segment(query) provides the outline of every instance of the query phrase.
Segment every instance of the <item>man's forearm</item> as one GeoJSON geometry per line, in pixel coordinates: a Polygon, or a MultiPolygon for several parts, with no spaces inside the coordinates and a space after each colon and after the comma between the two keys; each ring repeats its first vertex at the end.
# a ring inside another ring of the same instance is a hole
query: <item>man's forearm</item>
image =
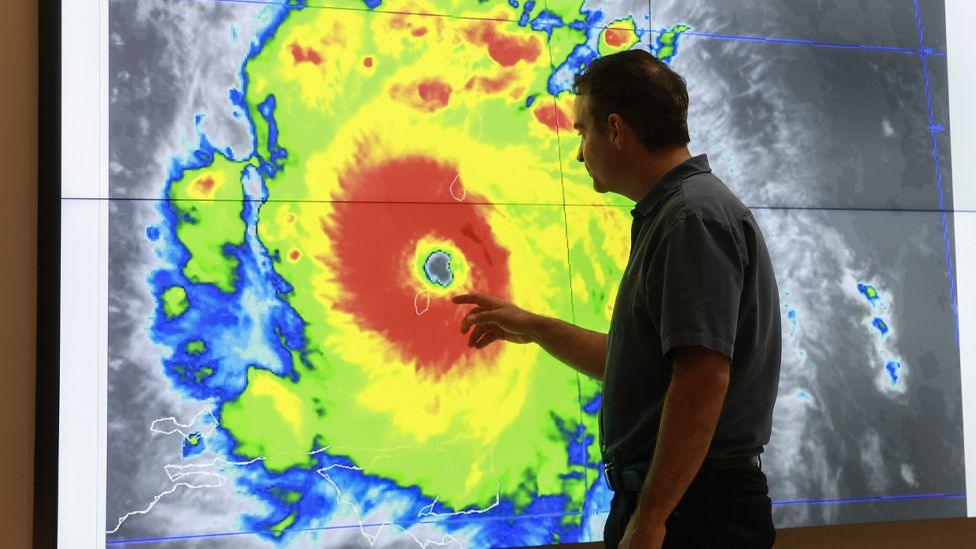
{"type": "Polygon", "coordinates": [[[653,461],[641,492],[638,509],[639,521],[654,525],[662,525],[683,496],[702,465],[712,441],[727,390],[729,369],[727,358],[694,354],[680,356],[674,360],[672,380],[667,393],[653,461]]]}
{"type": "Polygon", "coordinates": [[[607,334],[585,329],[560,320],[535,314],[531,322],[531,338],[551,355],[576,370],[594,379],[603,380],[606,356],[607,334]]]}

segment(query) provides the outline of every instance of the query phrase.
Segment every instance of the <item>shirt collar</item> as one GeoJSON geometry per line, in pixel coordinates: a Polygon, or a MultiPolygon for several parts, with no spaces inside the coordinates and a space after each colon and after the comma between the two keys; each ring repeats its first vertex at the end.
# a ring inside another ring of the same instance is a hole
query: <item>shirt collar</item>
{"type": "Polygon", "coordinates": [[[635,216],[646,216],[653,210],[657,203],[682,181],[694,175],[711,172],[706,153],[689,159],[665,173],[646,195],[639,200],[631,212],[635,216]]]}

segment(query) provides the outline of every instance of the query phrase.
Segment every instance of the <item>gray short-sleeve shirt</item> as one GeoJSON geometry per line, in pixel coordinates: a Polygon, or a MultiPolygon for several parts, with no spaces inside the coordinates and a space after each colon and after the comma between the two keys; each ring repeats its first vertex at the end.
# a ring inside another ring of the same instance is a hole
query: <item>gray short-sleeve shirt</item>
{"type": "Polygon", "coordinates": [[[769,440],[773,407],[778,387],[781,353],[781,332],[778,288],[762,233],[751,213],[711,171],[705,154],[688,160],[667,173],[634,207],[630,257],[618,290],[609,331],[600,425],[603,457],[621,465],[648,464],[652,458],[671,372],[672,351],[680,346],[700,346],[722,353],[731,359],[730,383],[723,409],[708,456],[727,457],[758,454],[769,440]]]}

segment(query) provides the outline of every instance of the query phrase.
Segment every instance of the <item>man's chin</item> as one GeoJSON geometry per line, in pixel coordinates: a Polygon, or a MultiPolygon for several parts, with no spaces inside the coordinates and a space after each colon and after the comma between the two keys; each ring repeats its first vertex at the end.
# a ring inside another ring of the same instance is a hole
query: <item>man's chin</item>
{"type": "Polygon", "coordinates": [[[593,187],[594,191],[600,194],[604,194],[608,191],[607,190],[603,185],[602,183],[595,179],[593,179],[593,187]]]}

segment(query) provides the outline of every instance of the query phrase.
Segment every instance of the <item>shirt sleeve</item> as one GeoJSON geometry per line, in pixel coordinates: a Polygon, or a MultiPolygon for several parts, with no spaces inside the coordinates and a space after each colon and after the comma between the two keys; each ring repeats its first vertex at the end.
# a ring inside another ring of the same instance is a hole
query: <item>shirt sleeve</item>
{"type": "Polygon", "coordinates": [[[705,219],[696,215],[687,215],[672,226],[661,240],[652,256],[645,274],[646,292],[649,313],[659,328],[662,352],[670,359],[675,348],[683,346],[700,346],[723,354],[731,359],[734,351],[740,300],[743,287],[745,261],[731,227],[721,221],[705,219]]]}

